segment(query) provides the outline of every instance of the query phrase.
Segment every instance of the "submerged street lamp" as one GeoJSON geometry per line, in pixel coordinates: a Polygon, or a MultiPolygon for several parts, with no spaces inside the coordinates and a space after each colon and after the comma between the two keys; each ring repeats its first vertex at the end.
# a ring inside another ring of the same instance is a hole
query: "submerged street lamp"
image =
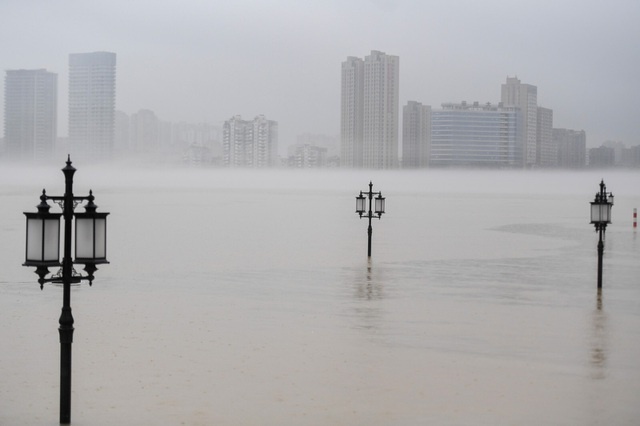
{"type": "Polygon", "coordinates": [[[71,347],[73,339],[74,323],[70,305],[70,285],[85,280],[91,285],[98,264],[109,263],[106,258],[106,217],[109,213],[96,213],[97,206],[93,203],[94,197],[91,190],[89,196],[77,197],[73,195],[73,176],[76,170],[68,157],[66,165],[62,170],[65,177],[65,194],[61,196],[48,196],[43,189],[37,213],[25,212],[26,220],[26,252],[24,266],[35,266],[41,290],[45,283],[55,283],[63,285],[63,305],[59,323],[59,331],[61,348],[60,395],[60,424],[70,424],[71,400],[71,347]],[[64,218],[63,251],[62,263],[60,261],[60,217],[64,218]],[[72,235],[72,222],[74,218],[76,223],[75,232],[75,259],[71,258],[72,235]],[[62,213],[50,213],[49,199],[62,207],[62,213]],[[84,213],[74,213],[75,206],[87,201],[84,213]],[[84,264],[85,275],[80,274],[74,270],[73,264],[84,264]],[[58,271],[48,279],[49,267],[61,267],[58,271]]]}
{"type": "Polygon", "coordinates": [[[373,186],[372,182],[370,181],[368,194],[367,192],[360,191],[360,195],[356,197],[356,213],[358,213],[360,218],[364,217],[368,217],[369,221],[368,230],[368,257],[371,257],[372,224],[372,218],[375,217],[380,219],[382,214],[385,213],[385,199],[380,192],[373,192],[372,188],[373,186]],[[366,213],[366,204],[367,197],[369,201],[368,213],[366,213]],[[374,210],[372,212],[372,204],[375,199],[374,210]],[[375,198],[372,196],[377,195],[375,198]]]}
{"type": "Polygon", "coordinates": [[[595,229],[599,234],[599,241],[597,247],[598,254],[597,285],[599,291],[602,287],[602,264],[604,248],[604,244],[603,240],[607,224],[611,224],[611,209],[614,203],[614,195],[610,192],[606,193],[606,187],[602,179],[600,186],[600,191],[596,193],[594,201],[590,203],[591,205],[591,224],[595,224],[595,229]]]}

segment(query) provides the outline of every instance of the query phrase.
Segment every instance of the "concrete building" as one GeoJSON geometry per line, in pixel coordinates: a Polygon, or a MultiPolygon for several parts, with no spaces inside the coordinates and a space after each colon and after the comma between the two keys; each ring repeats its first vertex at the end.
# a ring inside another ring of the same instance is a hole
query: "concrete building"
{"type": "Polygon", "coordinates": [[[342,65],[341,120],[341,145],[342,163],[344,167],[360,167],[376,169],[388,169],[397,167],[398,153],[399,77],[399,57],[372,50],[364,59],[349,57],[342,65]]]}
{"type": "Polygon", "coordinates": [[[69,54],[69,140],[73,153],[87,160],[98,161],[108,160],[113,157],[115,130],[115,110],[116,54],[107,52],[69,54]]]}
{"type": "Polygon", "coordinates": [[[554,143],[558,149],[558,167],[563,168],[584,168],[586,164],[586,133],[582,130],[578,131],[569,129],[554,128],[552,132],[554,143]]]}
{"type": "Polygon", "coordinates": [[[557,166],[558,154],[557,145],[554,144],[553,137],[553,111],[550,109],[542,107],[538,107],[537,118],[536,143],[536,165],[544,168],[555,167],[557,166]]]}
{"type": "Polygon", "coordinates": [[[640,145],[636,145],[629,148],[625,148],[623,154],[623,158],[622,165],[623,167],[640,168],[640,145]]]}
{"type": "Polygon", "coordinates": [[[442,109],[431,111],[431,139],[429,165],[435,167],[522,167],[522,147],[521,134],[518,124],[519,112],[516,106],[493,105],[489,103],[482,105],[477,102],[470,104],[463,102],[459,104],[446,103],[442,105],[442,109]]]}
{"type": "Polygon", "coordinates": [[[428,166],[429,161],[431,137],[431,107],[414,101],[409,101],[403,108],[402,159],[402,168],[423,168],[428,166]]]}
{"type": "Polygon", "coordinates": [[[344,167],[353,168],[361,168],[363,164],[363,118],[364,96],[364,60],[354,57],[348,57],[346,61],[342,63],[341,86],[341,162],[344,167]]]}
{"type": "Polygon", "coordinates": [[[615,152],[614,148],[609,147],[605,146],[601,146],[601,147],[589,149],[589,167],[594,168],[611,168],[615,166],[615,152]]]}
{"type": "Polygon", "coordinates": [[[8,158],[16,160],[49,160],[54,152],[57,138],[57,74],[41,69],[35,70],[7,70],[5,78],[4,117],[4,139],[6,154],[8,158]]]}
{"type": "Polygon", "coordinates": [[[624,159],[623,155],[626,147],[624,143],[620,141],[614,141],[608,140],[603,143],[602,146],[614,149],[614,165],[618,166],[622,165],[624,159]]]}
{"type": "Polygon", "coordinates": [[[522,156],[523,154],[522,162],[524,167],[532,167],[536,164],[537,156],[536,150],[537,146],[537,138],[536,134],[537,128],[537,87],[529,84],[522,84],[517,77],[512,78],[507,77],[506,84],[502,84],[501,91],[501,102],[505,107],[514,106],[520,108],[521,120],[520,130],[522,134],[523,147],[522,156]]]}
{"type": "Polygon", "coordinates": [[[308,144],[299,144],[291,147],[288,162],[289,167],[296,168],[323,168],[327,166],[327,148],[308,144]]]}
{"type": "Polygon", "coordinates": [[[223,126],[223,142],[222,146],[223,156],[223,165],[230,167],[265,168],[278,165],[277,145],[278,141],[278,122],[266,119],[262,114],[251,121],[242,120],[241,116],[236,116],[225,122],[223,126]]]}

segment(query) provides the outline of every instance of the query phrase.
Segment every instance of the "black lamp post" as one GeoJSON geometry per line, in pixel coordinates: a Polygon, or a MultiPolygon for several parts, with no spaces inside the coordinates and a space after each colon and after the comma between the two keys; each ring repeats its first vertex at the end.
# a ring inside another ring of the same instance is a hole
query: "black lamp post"
{"type": "Polygon", "coordinates": [[[48,282],[63,284],[63,304],[59,324],[61,351],[60,392],[60,424],[70,424],[71,410],[71,351],[74,327],[70,304],[70,284],[87,280],[91,286],[97,264],[109,263],[106,258],[106,216],[110,213],[97,213],[92,190],[86,197],[77,197],[73,195],[73,176],[76,170],[68,157],[66,165],[62,170],[65,177],[65,192],[63,196],[48,196],[43,189],[37,213],[25,212],[26,220],[26,259],[23,266],[35,266],[41,288],[48,282]],[[60,236],[60,217],[64,217],[63,256],[61,263],[59,258],[60,236]],[[47,200],[51,200],[60,205],[63,213],[50,213],[47,200]],[[71,257],[72,235],[72,222],[74,218],[76,222],[75,235],[75,260],[71,257]],[[75,206],[87,200],[84,213],[74,213],[75,206]],[[84,264],[85,276],[75,271],[72,264],[84,264]],[[60,270],[47,279],[50,267],[60,267],[60,270]]]}
{"type": "Polygon", "coordinates": [[[600,191],[596,193],[594,201],[590,203],[591,205],[591,224],[594,224],[596,232],[599,232],[599,241],[597,246],[598,254],[598,267],[597,284],[599,291],[602,287],[602,263],[604,248],[604,244],[603,240],[607,224],[611,224],[611,209],[614,203],[614,195],[610,192],[606,192],[606,187],[602,179],[600,186],[600,191]]]}
{"type": "Polygon", "coordinates": [[[368,217],[369,221],[368,230],[368,257],[371,257],[372,224],[372,218],[375,217],[380,219],[382,214],[385,213],[385,199],[380,192],[373,192],[372,187],[374,186],[370,181],[368,194],[367,192],[360,191],[360,195],[356,197],[356,213],[358,213],[360,217],[368,217]],[[369,201],[368,212],[366,215],[366,201],[367,197],[369,201]],[[372,205],[374,199],[375,203],[374,211],[372,211],[372,205]],[[373,195],[377,195],[375,200],[373,195]]]}

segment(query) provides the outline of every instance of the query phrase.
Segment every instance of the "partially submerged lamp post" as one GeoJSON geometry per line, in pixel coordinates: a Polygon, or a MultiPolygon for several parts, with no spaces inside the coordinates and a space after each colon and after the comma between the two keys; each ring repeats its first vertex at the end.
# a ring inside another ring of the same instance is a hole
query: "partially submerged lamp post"
{"type": "Polygon", "coordinates": [[[74,323],[70,305],[70,287],[72,283],[79,283],[84,280],[92,283],[97,264],[109,263],[106,258],[106,217],[109,213],[96,213],[97,206],[93,203],[94,198],[90,190],[89,196],[79,197],[73,196],[73,176],[76,170],[68,157],[66,165],[62,170],[65,177],[65,192],[63,196],[48,196],[43,189],[37,213],[25,212],[26,220],[26,259],[23,266],[35,266],[41,288],[48,282],[63,284],[63,304],[59,324],[61,351],[60,392],[60,424],[70,424],[71,400],[71,347],[73,339],[74,323]],[[60,217],[64,218],[63,251],[62,264],[59,257],[60,239],[60,217]],[[62,208],[62,213],[50,213],[48,200],[52,200],[62,208]],[[72,237],[72,222],[75,217],[75,260],[71,257],[72,237]],[[75,206],[86,201],[85,213],[74,213],[75,206]],[[84,264],[85,276],[75,271],[72,264],[84,264]],[[58,271],[48,279],[49,267],[61,267],[58,271]]]}
{"type": "Polygon", "coordinates": [[[380,192],[373,192],[372,187],[374,186],[370,181],[368,194],[367,192],[360,191],[360,195],[356,197],[356,213],[358,213],[360,217],[368,217],[369,221],[368,230],[368,257],[371,257],[372,224],[372,218],[375,217],[380,219],[382,214],[385,213],[385,199],[380,192]],[[369,201],[368,214],[365,214],[366,208],[366,201],[367,197],[369,201]],[[372,211],[372,206],[373,200],[375,200],[375,205],[373,213],[372,211]],[[373,195],[377,195],[374,199],[373,195]]]}
{"type": "Polygon", "coordinates": [[[590,203],[591,205],[591,224],[595,224],[595,229],[599,234],[599,241],[597,247],[598,255],[597,286],[599,290],[602,288],[602,264],[604,248],[604,244],[603,240],[607,224],[611,224],[611,209],[614,203],[614,195],[610,192],[606,192],[606,187],[602,179],[600,186],[600,191],[596,193],[594,201],[590,203]]]}

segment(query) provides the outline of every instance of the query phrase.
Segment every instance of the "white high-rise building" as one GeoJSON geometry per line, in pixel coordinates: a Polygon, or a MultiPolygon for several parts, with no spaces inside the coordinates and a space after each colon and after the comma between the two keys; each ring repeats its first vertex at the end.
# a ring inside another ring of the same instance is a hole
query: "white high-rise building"
{"type": "Polygon", "coordinates": [[[358,58],[350,57],[342,64],[341,129],[341,140],[342,164],[346,167],[359,167],[379,169],[396,168],[398,159],[399,101],[399,57],[372,50],[370,55],[365,57],[364,61],[358,58]]]}
{"type": "Polygon", "coordinates": [[[112,158],[115,134],[115,94],[116,72],[116,54],[108,52],[95,52],[89,53],[69,54],[69,140],[72,152],[90,160],[103,160],[112,158]]]}
{"type": "Polygon", "coordinates": [[[342,63],[341,112],[341,163],[344,167],[353,168],[361,168],[363,164],[362,148],[363,116],[363,107],[364,61],[360,58],[352,57],[348,57],[346,61],[342,63]]]}
{"type": "Polygon", "coordinates": [[[410,101],[403,107],[402,166],[404,168],[422,168],[428,166],[431,140],[431,107],[415,101],[410,101]]]}
{"type": "Polygon", "coordinates": [[[242,120],[241,116],[236,116],[225,122],[223,126],[223,165],[230,167],[239,167],[256,168],[273,167],[277,165],[278,122],[266,119],[263,115],[259,115],[253,121],[242,120]]]}
{"type": "Polygon", "coordinates": [[[523,156],[522,161],[524,167],[531,167],[536,164],[537,156],[537,138],[536,134],[537,130],[537,87],[529,84],[522,84],[517,77],[507,77],[506,84],[502,84],[501,91],[501,101],[504,106],[517,106],[520,110],[520,130],[522,135],[523,147],[523,156]]]}
{"type": "Polygon", "coordinates": [[[29,160],[45,160],[51,158],[54,151],[57,135],[57,74],[41,69],[36,70],[6,70],[5,82],[4,138],[7,155],[10,159],[29,160]]]}
{"type": "Polygon", "coordinates": [[[553,125],[553,110],[542,107],[538,107],[537,118],[537,131],[536,136],[537,140],[536,155],[537,157],[536,164],[541,167],[557,167],[558,153],[557,145],[554,144],[552,131],[553,125]]]}

